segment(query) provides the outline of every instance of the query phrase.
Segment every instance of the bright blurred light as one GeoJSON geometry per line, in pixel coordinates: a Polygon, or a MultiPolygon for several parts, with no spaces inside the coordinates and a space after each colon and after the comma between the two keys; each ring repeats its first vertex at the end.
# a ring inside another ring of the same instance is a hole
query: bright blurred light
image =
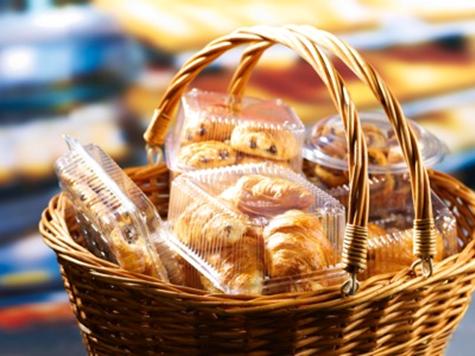
{"type": "Polygon", "coordinates": [[[5,78],[27,78],[32,75],[35,67],[35,51],[33,51],[31,47],[25,46],[13,46],[0,53],[0,75],[5,78]]]}

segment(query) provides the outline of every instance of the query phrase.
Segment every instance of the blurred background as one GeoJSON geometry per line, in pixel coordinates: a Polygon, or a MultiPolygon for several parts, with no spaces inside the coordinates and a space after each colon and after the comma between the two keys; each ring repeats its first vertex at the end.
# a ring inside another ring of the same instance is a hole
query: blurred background
{"type": "MultiPolygon", "coordinates": [[[[94,1],[42,0],[0,0],[0,342],[2,355],[84,355],[80,337],[65,295],[54,254],[43,244],[37,230],[39,216],[49,199],[58,189],[52,162],[65,150],[61,135],[66,133],[86,142],[97,142],[123,166],[137,165],[145,162],[142,135],[151,114],[174,73],[190,55],[209,41],[238,27],[259,24],[306,23],[337,33],[358,49],[378,70],[402,102],[406,113],[441,138],[449,146],[450,154],[438,169],[453,174],[475,189],[475,1],[450,0],[244,0],[228,2],[217,0],[98,0],[94,1]]],[[[267,52],[253,75],[247,94],[260,97],[279,97],[294,108],[308,125],[335,112],[326,89],[309,67],[284,48],[276,47],[267,52]]],[[[224,91],[239,58],[240,51],[232,51],[205,71],[195,82],[196,87],[224,91]]],[[[473,355],[470,338],[475,332],[475,311],[471,308],[448,349],[448,355],[473,355]]],[[[369,90],[345,69],[339,66],[358,107],[363,110],[377,109],[377,105],[369,90]]]]}

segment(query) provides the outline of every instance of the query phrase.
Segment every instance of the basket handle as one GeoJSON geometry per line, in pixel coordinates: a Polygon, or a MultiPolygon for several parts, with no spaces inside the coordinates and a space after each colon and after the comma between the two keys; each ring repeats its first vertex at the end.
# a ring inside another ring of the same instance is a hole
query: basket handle
{"type": "Polygon", "coordinates": [[[308,62],[320,76],[328,88],[332,99],[343,120],[348,147],[348,153],[350,189],[347,213],[347,223],[345,231],[345,242],[342,257],[345,269],[352,277],[342,286],[346,294],[353,294],[357,289],[356,273],[366,268],[367,244],[367,227],[369,203],[369,184],[367,170],[368,163],[365,139],[354,104],[340,76],[334,67],[330,59],[309,39],[305,36],[284,28],[268,27],[256,27],[234,32],[211,42],[203,49],[186,62],[173,79],[153,115],[152,120],[144,135],[146,141],[149,147],[159,147],[163,142],[173,114],[182,95],[191,81],[210,63],[227,51],[240,45],[252,43],[261,43],[266,46],[278,43],[292,49],[308,62]]]}
{"type": "MultiPolygon", "coordinates": [[[[304,35],[318,45],[330,51],[343,61],[360,79],[366,82],[382,105],[395,131],[399,143],[402,149],[405,160],[408,166],[411,180],[411,188],[415,214],[413,229],[414,253],[419,259],[411,266],[415,268],[418,264],[422,264],[424,276],[430,276],[432,272],[432,259],[435,255],[436,247],[435,228],[431,200],[431,193],[428,175],[423,163],[415,134],[409,125],[399,103],[374,68],[365,61],[356,50],[330,33],[305,25],[290,25],[288,29],[304,35]]],[[[250,77],[252,70],[266,49],[273,45],[273,43],[258,42],[252,45],[243,53],[240,64],[234,74],[229,89],[231,94],[241,96],[250,77]]],[[[246,33],[245,29],[241,32],[246,33]]]]}

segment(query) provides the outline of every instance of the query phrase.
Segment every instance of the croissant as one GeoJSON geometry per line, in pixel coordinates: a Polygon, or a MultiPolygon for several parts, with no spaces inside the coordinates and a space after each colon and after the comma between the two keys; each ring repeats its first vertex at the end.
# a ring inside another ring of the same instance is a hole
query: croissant
{"type": "MultiPolygon", "coordinates": [[[[231,290],[240,293],[257,295],[262,293],[264,278],[264,269],[263,244],[262,237],[250,236],[244,236],[238,244],[227,248],[217,253],[209,254],[206,259],[209,265],[213,267],[217,273],[219,282],[231,290]]],[[[217,290],[209,280],[201,275],[201,281],[206,290],[216,292],[217,290]]]]}
{"type": "Polygon", "coordinates": [[[127,242],[123,239],[119,228],[112,231],[110,235],[112,249],[114,253],[114,256],[118,264],[123,268],[129,271],[154,276],[164,281],[168,281],[167,272],[161,260],[157,257],[155,261],[153,260],[151,256],[147,251],[143,241],[139,240],[132,242],[127,242]]]}
{"type": "Polygon", "coordinates": [[[180,240],[188,246],[198,250],[210,250],[220,246],[226,246],[234,244],[242,238],[247,228],[246,221],[242,218],[229,212],[224,211],[215,207],[208,203],[194,203],[187,207],[180,215],[175,222],[174,227],[174,232],[180,240]]]}
{"type": "Polygon", "coordinates": [[[250,175],[241,177],[234,186],[230,187],[221,194],[221,198],[230,202],[234,207],[247,214],[253,216],[274,216],[290,209],[308,209],[314,202],[314,198],[311,192],[306,188],[300,185],[285,179],[260,175],[250,175]]]}
{"type": "MultiPolygon", "coordinates": [[[[266,265],[267,272],[270,279],[278,280],[288,277],[296,278],[322,269],[334,263],[336,259],[335,254],[330,243],[324,235],[322,227],[318,218],[314,215],[297,210],[290,210],[285,213],[277,216],[272,219],[269,224],[264,230],[264,234],[266,265]]],[[[307,282],[293,283],[274,288],[271,292],[280,292],[314,290],[319,284],[308,280],[307,282]]]]}

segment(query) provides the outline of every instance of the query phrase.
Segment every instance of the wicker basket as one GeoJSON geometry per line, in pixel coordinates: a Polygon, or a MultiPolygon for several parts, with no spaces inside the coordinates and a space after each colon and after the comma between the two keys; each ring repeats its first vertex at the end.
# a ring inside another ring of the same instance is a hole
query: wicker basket
{"type": "MultiPolygon", "coordinates": [[[[378,75],[354,50],[328,33],[305,26],[290,26],[283,28],[258,27],[240,30],[212,42],[188,61],[174,78],[163,98],[145,135],[146,140],[150,147],[158,147],[162,144],[177,103],[188,85],[205,66],[228,50],[242,44],[249,44],[230,86],[231,93],[241,95],[252,69],[265,49],[278,42],[294,50],[315,69],[329,89],[330,94],[345,124],[349,146],[350,195],[343,261],[351,277],[345,285],[346,296],[342,296],[340,285],[311,292],[254,297],[250,296],[210,295],[203,291],[161,282],[153,278],[125,271],[113,264],[96,257],[76,242],[81,237],[65,196],[60,195],[53,198],[41,217],[40,230],[47,244],[56,252],[67,292],[88,352],[93,355],[130,354],[253,354],[257,355],[314,354],[441,354],[450,336],[468,307],[475,284],[475,242],[471,241],[475,228],[475,194],[451,177],[424,169],[414,135],[408,126],[398,103],[378,75]],[[365,267],[368,208],[368,188],[366,147],[354,106],[343,82],[324,52],[323,47],[340,57],[362,80],[366,81],[382,104],[401,144],[411,177],[415,210],[414,239],[415,253],[422,265],[423,276],[408,268],[397,273],[376,276],[363,282],[357,291],[355,273],[365,267]],[[430,187],[446,201],[457,218],[458,237],[465,246],[460,253],[432,266],[431,257],[434,245],[430,187]]],[[[169,172],[163,162],[147,166],[129,169],[128,173],[154,202],[163,217],[167,213],[169,193],[169,172]]],[[[152,148],[150,152],[159,152],[158,148],[152,148]]]]}

